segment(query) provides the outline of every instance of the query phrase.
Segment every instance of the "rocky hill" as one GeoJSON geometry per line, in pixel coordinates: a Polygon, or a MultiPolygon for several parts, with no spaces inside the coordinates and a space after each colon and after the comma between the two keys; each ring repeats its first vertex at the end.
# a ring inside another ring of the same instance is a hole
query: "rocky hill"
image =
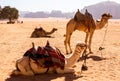
{"type": "Polygon", "coordinates": [[[103,2],[96,4],[84,7],[81,11],[84,12],[86,8],[94,17],[95,18],[100,18],[100,16],[104,13],[108,13],[112,14],[113,18],[116,19],[120,19],[120,14],[119,16],[120,12],[120,4],[117,3],[112,1],[107,1],[103,2]]]}
{"type": "MultiPolygon", "coordinates": [[[[98,19],[102,17],[100,16],[104,13],[108,13],[112,14],[114,19],[120,19],[120,14],[119,16],[120,12],[120,8],[119,10],[120,6],[120,4],[117,3],[113,1],[106,1],[102,2],[88,6],[87,6],[82,9],[81,8],[81,12],[83,12],[84,14],[86,8],[94,17],[94,18],[98,18],[98,19]]],[[[21,18],[22,17],[25,17],[30,18],[28,17],[35,18],[39,18],[54,17],[60,17],[69,18],[73,17],[75,13],[77,10],[77,8],[74,12],[66,13],[64,13],[58,10],[59,11],[56,11],[54,10],[49,13],[47,13],[43,11],[33,12],[35,13],[31,12],[28,12],[27,14],[27,12],[23,14],[24,13],[20,13],[21,18]]]]}

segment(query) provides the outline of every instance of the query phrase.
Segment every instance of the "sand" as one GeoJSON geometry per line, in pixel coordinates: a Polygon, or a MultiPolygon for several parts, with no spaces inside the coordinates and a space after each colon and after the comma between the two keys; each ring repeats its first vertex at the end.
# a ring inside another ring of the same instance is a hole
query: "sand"
{"type": "MultiPolygon", "coordinates": [[[[94,53],[88,56],[87,62],[88,70],[86,71],[82,71],[82,73],[80,73],[81,69],[81,66],[83,62],[81,59],[81,61],[76,63],[76,66],[78,66],[74,68],[76,72],[75,74],[71,73],[72,74],[42,74],[30,77],[26,76],[10,76],[10,74],[15,68],[15,64],[16,60],[22,57],[22,55],[33,45],[30,43],[34,42],[36,46],[37,45],[41,46],[45,46],[45,45],[48,39],[49,41],[51,46],[55,46],[59,48],[64,55],[65,53],[64,41],[65,37],[63,37],[66,31],[66,25],[69,20],[70,19],[50,18],[43,18],[45,19],[39,18],[34,19],[32,18],[22,18],[18,19],[23,21],[23,24],[16,24],[18,23],[12,24],[8,24],[4,23],[7,21],[0,21],[0,81],[119,81],[120,79],[120,32],[120,20],[115,20],[111,19],[108,24],[107,31],[106,35],[105,40],[103,39],[104,37],[105,32],[106,28],[104,28],[100,30],[96,30],[93,37],[92,45],[92,49],[94,53]],[[42,26],[46,31],[51,31],[53,27],[58,29],[58,31],[57,31],[50,36],[55,37],[53,38],[30,38],[30,36],[34,29],[34,28],[42,26]],[[102,45],[105,49],[101,51],[100,52],[98,48],[102,45]],[[103,40],[104,40],[104,44],[103,45],[103,40]]],[[[85,33],[81,31],[76,31],[72,34],[71,41],[71,46],[73,50],[74,50],[76,43],[78,40],[84,41],[85,37],[85,33]]]]}

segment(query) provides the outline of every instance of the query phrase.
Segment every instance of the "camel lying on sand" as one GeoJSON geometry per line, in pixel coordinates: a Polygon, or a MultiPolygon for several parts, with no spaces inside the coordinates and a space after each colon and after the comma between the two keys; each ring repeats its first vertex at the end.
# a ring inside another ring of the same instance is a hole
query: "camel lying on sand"
{"type": "Polygon", "coordinates": [[[42,27],[38,28],[34,28],[36,29],[32,32],[31,37],[37,38],[38,37],[50,37],[52,36],[48,36],[54,33],[54,32],[58,30],[55,28],[54,28],[49,32],[45,31],[42,27]]]}
{"type": "Polygon", "coordinates": [[[108,14],[110,13],[106,14],[106,13],[103,14],[101,19],[100,22],[98,22],[94,21],[94,20],[91,14],[86,10],[85,14],[80,13],[80,11],[78,10],[75,15],[74,18],[73,18],[67,23],[66,32],[65,38],[66,36],[64,43],[66,51],[66,54],[71,53],[72,53],[72,50],[70,45],[70,41],[72,33],[76,30],[83,31],[86,33],[85,43],[87,43],[88,38],[89,39],[88,44],[89,42],[88,46],[89,52],[92,53],[91,46],[92,38],[95,30],[100,29],[102,29],[106,24],[111,17],[112,19],[112,15],[108,14]],[[68,53],[68,49],[67,46],[68,46],[70,51],[68,53]]]}
{"type": "Polygon", "coordinates": [[[71,73],[75,72],[73,67],[73,66],[77,61],[82,53],[84,52],[87,47],[87,45],[83,42],[77,42],[76,47],[73,54],[72,54],[68,57],[66,57],[62,54],[61,53],[59,49],[55,47],[51,47],[49,44],[49,43],[48,41],[45,47],[39,47],[41,46],[35,47],[33,43],[33,47],[26,52],[21,59],[17,60],[16,63],[16,71],[15,69],[12,73],[16,75],[20,75],[19,74],[23,75],[27,75],[29,76],[37,74],[48,73],[59,73],[57,74],[66,73],[71,73]]]}

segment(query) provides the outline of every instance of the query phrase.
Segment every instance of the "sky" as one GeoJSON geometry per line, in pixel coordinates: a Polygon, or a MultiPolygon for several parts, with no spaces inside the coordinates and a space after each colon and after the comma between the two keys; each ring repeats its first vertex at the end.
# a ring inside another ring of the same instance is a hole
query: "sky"
{"type": "Polygon", "coordinates": [[[112,1],[116,2],[120,4],[120,0],[0,0],[0,5],[3,9],[4,6],[9,6],[17,8],[19,11],[28,11],[35,12],[40,11],[51,12],[53,10],[61,10],[63,12],[73,12],[77,10],[77,9],[81,9],[85,7],[86,6],[92,5],[103,1],[112,1]]]}

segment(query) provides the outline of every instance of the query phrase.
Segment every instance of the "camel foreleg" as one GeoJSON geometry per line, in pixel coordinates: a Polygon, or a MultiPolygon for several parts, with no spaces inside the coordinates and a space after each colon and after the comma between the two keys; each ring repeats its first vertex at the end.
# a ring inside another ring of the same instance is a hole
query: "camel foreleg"
{"type": "Polygon", "coordinates": [[[23,65],[18,62],[17,65],[17,66],[19,70],[15,70],[14,69],[13,74],[18,75],[26,75],[31,76],[35,74],[31,71],[33,70],[27,70],[23,65]]]}
{"type": "Polygon", "coordinates": [[[70,39],[71,35],[66,35],[66,37],[64,43],[66,51],[66,54],[70,54],[68,53],[67,44],[68,46],[71,54],[72,52],[72,50],[70,44],[70,39]]]}
{"type": "Polygon", "coordinates": [[[90,33],[89,42],[88,49],[89,47],[89,53],[93,53],[91,49],[91,46],[93,34],[95,32],[91,32],[93,33],[90,33]]]}
{"type": "Polygon", "coordinates": [[[86,33],[85,43],[87,44],[89,35],[89,32],[86,33]]]}

